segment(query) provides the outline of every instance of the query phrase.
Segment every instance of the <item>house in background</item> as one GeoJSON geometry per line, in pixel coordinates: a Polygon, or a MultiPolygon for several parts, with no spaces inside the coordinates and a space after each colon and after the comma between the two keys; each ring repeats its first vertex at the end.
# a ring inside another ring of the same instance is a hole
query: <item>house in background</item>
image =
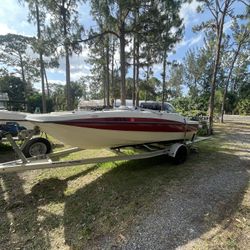
{"type": "Polygon", "coordinates": [[[1,93],[0,91],[0,110],[6,109],[7,108],[7,104],[9,100],[8,94],[6,93],[1,93]]]}

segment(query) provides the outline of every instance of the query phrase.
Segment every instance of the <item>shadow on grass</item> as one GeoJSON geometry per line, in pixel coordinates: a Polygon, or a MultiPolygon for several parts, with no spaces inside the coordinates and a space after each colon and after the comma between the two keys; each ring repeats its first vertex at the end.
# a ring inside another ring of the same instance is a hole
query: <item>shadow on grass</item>
{"type": "MultiPolygon", "coordinates": [[[[23,182],[17,174],[10,174],[6,175],[1,175],[1,179],[2,183],[5,188],[5,198],[7,197],[7,203],[4,198],[5,202],[0,204],[1,208],[1,221],[4,217],[0,227],[1,242],[0,248],[3,249],[48,249],[50,245],[49,235],[48,237],[49,227],[45,228],[38,220],[38,202],[30,195],[26,195],[22,187],[23,186],[23,182]],[[6,215],[11,213],[11,217],[6,215]]],[[[49,217],[55,219],[54,215],[52,216],[47,214],[45,219],[50,219],[49,217]]]]}
{"type": "MultiPolygon", "coordinates": [[[[0,193],[1,207],[5,207],[5,211],[1,211],[1,218],[6,226],[2,227],[1,232],[4,236],[0,248],[14,248],[18,247],[46,249],[50,249],[50,240],[48,234],[53,228],[63,226],[65,242],[72,249],[109,249],[113,248],[144,249],[149,249],[156,246],[160,249],[174,249],[200,236],[225,219],[230,217],[236,210],[242,199],[241,194],[244,190],[249,180],[245,166],[239,164],[239,157],[220,153],[213,152],[216,161],[210,160],[204,165],[201,161],[203,154],[194,155],[186,164],[176,166],[166,163],[165,157],[119,163],[97,179],[68,196],[64,194],[69,182],[88,174],[98,166],[95,166],[62,180],[55,178],[47,179],[33,186],[30,194],[25,194],[22,188],[22,181],[18,175],[1,176],[9,201],[5,202],[4,195],[0,193]],[[44,213],[41,220],[38,215],[38,206],[60,202],[65,204],[63,216],[48,213],[44,213]],[[10,242],[11,229],[15,229],[14,236],[10,242]],[[12,222],[7,215],[7,211],[13,215],[12,222]]],[[[105,164],[100,166],[105,168],[105,164]]]]}
{"type": "MultiPolygon", "coordinates": [[[[139,249],[149,249],[160,244],[160,249],[174,249],[201,235],[234,213],[242,198],[239,194],[244,190],[248,182],[247,171],[242,166],[235,169],[222,163],[216,168],[208,169],[197,162],[176,166],[163,163],[162,158],[158,158],[156,163],[155,159],[123,163],[87,186],[78,190],[65,201],[64,221],[65,240],[68,245],[74,249],[100,248],[109,249],[113,246],[134,249],[139,246],[139,249]],[[121,234],[126,236],[126,240],[120,238],[121,234]],[[209,213],[209,219],[204,215],[209,213]],[[133,232],[126,235],[127,231],[133,232]],[[139,230],[135,229],[139,226],[139,230]]],[[[223,161],[225,158],[231,162],[238,162],[237,157],[219,153],[215,156],[223,161]]]]}
{"type": "Polygon", "coordinates": [[[94,166],[73,176],[71,176],[64,180],[62,180],[55,178],[46,179],[33,186],[30,194],[25,194],[23,187],[23,182],[18,174],[6,174],[0,175],[0,249],[51,249],[49,234],[50,231],[58,227],[62,224],[63,218],[54,214],[44,211],[39,210],[39,206],[47,205],[54,202],[56,203],[65,202],[66,198],[63,192],[67,187],[67,182],[87,174],[95,169],[98,166],[94,166]],[[11,213],[11,217],[7,215],[11,213]]]}
{"type": "Polygon", "coordinates": [[[10,161],[16,159],[15,153],[14,152],[12,148],[9,144],[5,143],[1,143],[0,141],[0,163],[3,162],[10,161]]]}
{"type": "Polygon", "coordinates": [[[0,153],[9,152],[14,150],[12,148],[11,145],[5,143],[1,143],[0,141],[0,153]]]}

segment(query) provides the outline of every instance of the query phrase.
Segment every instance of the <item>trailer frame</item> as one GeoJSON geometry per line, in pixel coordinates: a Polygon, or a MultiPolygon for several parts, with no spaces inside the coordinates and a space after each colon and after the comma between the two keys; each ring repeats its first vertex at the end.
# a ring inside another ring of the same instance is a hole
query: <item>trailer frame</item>
{"type": "Polygon", "coordinates": [[[185,156],[180,162],[178,158],[176,163],[183,163],[185,160],[188,152],[194,143],[204,140],[209,138],[198,138],[192,141],[168,142],[159,142],[137,145],[132,145],[119,147],[110,149],[111,151],[116,153],[116,156],[100,157],[96,157],[83,159],[71,160],[55,161],[51,160],[51,157],[67,154],[78,151],[83,150],[75,147],[59,151],[46,155],[35,156],[30,158],[26,158],[22,151],[21,147],[18,146],[11,136],[10,134],[6,136],[12,147],[17,154],[19,158],[18,160],[6,162],[0,164],[0,174],[6,173],[21,172],[29,170],[46,169],[50,168],[69,167],[80,165],[93,164],[118,161],[133,160],[145,159],[165,155],[172,157],[174,159],[178,156],[178,152],[180,152],[180,148],[186,152],[185,156]],[[135,154],[131,155],[126,154],[123,150],[125,148],[131,148],[131,146],[134,150],[135,154]]]}

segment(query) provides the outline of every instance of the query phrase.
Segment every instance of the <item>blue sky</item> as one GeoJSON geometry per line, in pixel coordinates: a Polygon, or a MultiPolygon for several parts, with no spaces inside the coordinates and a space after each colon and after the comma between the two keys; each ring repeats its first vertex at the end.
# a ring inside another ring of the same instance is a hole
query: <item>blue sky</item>
{"type": "MultiPolygon", "coordinates": [[[[27,22],[28,11],[27,7],[18,3],[18,0],[0,0],[0,34],[4,35],[8,33],[13,33],[31,36],[36,36],[36,29],[34,24],[31,24],[27,22]]],[[[184,19],[185,29],[185,34],[183,39],[175,48],[176,53],[169,55],[169,60],[176,60],[180,61],[185,55],[188,50],[192,48],[197,48],[203,45],[203,34],[201,33],[196,34],[192,32],[192,27],[197,24],[208,19],[209,17],[208,13],[198,14],[196,11],[198,4],[196,0],[189,4],[187,3],[182,6],[180,13],[181,17],[184,19]]],[[[92,67],[85,62],[88,56],[88,48],[84,48],[83,51],[79,56],[75,55],[71,58],[71,80],[78,80],[82,76],[88,75],[91,68],[92,67]]],[[[60,60],[60,66],[58,69],[48,70],[48,78],[50,82],[60,83],[65,84],[65,63],[62,57],[60,60]]],[[[80,19],[86,30],[87,29],[94,24],[89,12],[90,12],[90,7],[86,4],[80,8],[80,19]]],[[[155,76],[160,77],[161,69],[161,65],[154,65],[153,71],[154,69],[155,76]]],[[[230,19],[226,21],[227,29],[230,25],[230,19]]],[[[40,83],[36,83],[36,87],[39,87],[40,83]]]]}

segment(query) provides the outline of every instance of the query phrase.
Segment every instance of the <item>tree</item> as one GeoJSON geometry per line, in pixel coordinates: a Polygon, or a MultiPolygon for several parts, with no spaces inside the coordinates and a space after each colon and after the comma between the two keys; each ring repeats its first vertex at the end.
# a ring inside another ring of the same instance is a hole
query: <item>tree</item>
{"type": "Polygon", "coordinates": [[[51,97],[53,105],[54,110],[59,111],[65,110],[66,108],[65,90],[65,87],[63,85],[59,84],[50,84],[51,93],[51,97]]]}
{"type": "Polygon", "coordinates": [[[156,27],[160,27],[159,30],[159,35],[155,37],[158,41],[157,45],[159,57],[163,67],[162,72],[162,110],[166,99],[166,72],[167,60],[168,52],[172,50],[176,42],[178,42],[182,38],[183,32],[182,20],[179,16],[179,12],[181,5],[182,1],[162,1],[162,3],[158,5],[159,11],[159,15],[157,18],[156,27]]]}
{"type": "Polygon", "coordinates": [[[112,23],[112,26],[104,27],[107,29],[103,32],[109,33],[115,35],[119,39],[120,47],[120,61],[121,83],[121,104],[125,106],[126,98],[126,59],[125,49],[126,43],[126,34],[128,31],[127,29],[130,23],[131,22],[129,18],[132,10],[135,6],[135,1],[129,0],[126,1],[122,0],[107,0],[103,2],[98,0],[92,0],[92,13],[96,16],[100,16],[104,15],[107,23],[112,23]]]}
{"type": "Polygon", "coordinates": [[[229,52],[230,56],[229,58],[231,59],[230,62],[231,62],[229,67],[228,74],[226,78],[223,94],[223,97],[221,107],[221,121],[223,124],[223,119],[225,106],[226,96],[227,96],[228,88],[232,75],[235,64],[240,54],[242,49],[244,49],[245,46],[250,43],[250,22],[247,24],[241,24],[241,25],[236,21],[238,20],[234,20],[233,26],[232,28],[233,34],[232,34],[234,41],[233,49],[229,52]]]}
{"type": "Polygon", "coordinates": [[[184,70],[183,65],[180,64],[180,65],[173,63],[170,70],[170,78],[168,82],[169,90],[169,95],[173,98],[181,97],[182,93],[181,89],[181,85],[185,84],[184,83],[184,70]]]}
{"type": "Polygon", "coordinates": [[[47,31],[51,41],[54,41],[61,55],[65,56],[66,80],[66,95],[67,109],[70,110],[73,108],[73,104],[71,96],[70,75],[70,56],[73,52],[77,53],[81,53],[81,47],[77,41],[79,40],[83,31],[83,27],[79,23],[79,16],[77,11],[78,3],[82,1],[78,0],[62,0],[58,1],[48,0],[45,2],[45,6],[51,15],[49,27],[48,26],[47,31]]]}
{"type": "Polygon", "coordinates": [[[249,55],[250,53],[250,49],[248,46],[248,49],[243,51],[242,52],[239,56],[237,62],[236,60],[236,65],[233,70],[232,78],[231,83],[231,92],[238,94],[240,98],[245,98],[250,96],[250,78],[249,69],[250,59],[249,55]]]}
{"type": "Polygon", "coordinates": [[[136,7],[133,13],[133,32],[131,35],[133,38],[133,48],[132,52],[133,62],[133,91],[132,93],[133,105],[139,106],[140,90],[146,86],[149,79],[153,75],[152,67],[153,63],[157,63],[157,50],[155,44],[158,42],[156,38],[158,33],[162,31],[157,26],[155,17],[159,15],[158,3],[153,1],[144,12],[137,8],[136,7]],[[144,82],[139,79],[140,74],[140,70],[142,70],[146,73],[144,82]],[[142,83],[141,87],[139,83],[142,83]]]}
{"type": "MultiPolygon", "coordinates": [[[[38,110],[41,111],[43,107],[42,98],[42,94],[36,91],[34,91],[28,98],[27,103],[28,101],[28,112],[32,113],[38,110]]],[[[53,102],[51,98],[46,98],[46,102],[47,112],[51,112],[54,111],[53,102]]]]}
{"type": "Polygon", "coordinates": [[[197,0],[201,5],[198,11],[203,11],[206,9],[209,11],[213,18],[206,22],[204,22],[199,26],[195,27],[196,31],[204,29],[208,30],[212,29],[215,33],[216,37],[215,38],[215,55],[211,85],[211,93],[209,103],[209,134],[213,134],[213,126],[214,106],[216,83],[218,70],[220,66],[221,50],[225,20],[228,15],[232,15],[232,10],[231,8],[235,0],[225,0],[221,1],[205,0],[197,0]]]}
{"type": "Polygon", "coordinates": [[[237,106],[237,109],[240,115],[250,115],[250,98],[244,98],[246,99],[242,99],[238,102],[237,106]]]}
{"type": "Polygon", "coordinates": [[[191,98],[200,108],[196,107],[196,109],[200,109],[203,111],[207,111],[208,109],[209,98],[211,90],[211,81],[213,66],[213,59],[214,37],[214,33],[207,32],[204,39],[204,44],[202,48],[188,51],[183,60],[183,82],[186,87],[188,87],[188,94],[191,98]]]}
{"type": "MultiPolygon", "coordinates": [[[[114,36],[108,33],[98,37],[89,41],[89,45],[92,51],[89,53],[90,59],[87,61],[94,66],[91,71],[93,77],[97,77],[98,74],[100,79],[102,83],[104,105],[110,106],[110,78],[113,83],[113,76],[110,72],[110,62],[111,64],[111,70],[113,73],[114,67],[114,63],[115,41],[114,36]]],[[[102,34],[111,29],[113,21],[110,18],[110,11],[107,4],[107,1],[92,1],[92,9],[91,13],[93,17],[97,24],[97,28],[94,32],[91,28],[90,36],[94,37],[98,34],[102,34]],[[103,13],[100,15],[98,14],[103,13]]]]}
{"type": "Polygon", "coordinates": [[[89,42],[90,51],[89,55],[89,59],[86,61],[93,66],[91,67],[90,71],[91,75],[88,78],[90,88],[90,92],[93,99],[104,99],[104,105],[106,105],[107,90],[107,77],[106,75],[110,73],[106,71],[106,54],[105,52],[106,48],[105,39],[98,38],[94,41],[89,42]]]}
{"type": "Polygon", "coordinates": [[[85,83],[81,81],[82,82],[71,82],[71,95],[73,103],[74,106],[72,107],[77,108],[80,98],[82,98],[84,94],[86,97],[86,85],[85,83]]]}
{"type": "Polygon", "coordinates": [[[10,106],[12,110],[23,110],[25,106],[26,101],[25,98],[25,82],[23,82],[20,78],[13,76],[7,75],[5,76],[0,78],[0,92],[3,92],[8,94],[10,106]]]}
{"type": "Polygon", "coordinates": [[[27,52],[28,48],[31,48],[34,38],[30,37],[26,37],[21,35],[11,34],[5,35],[0,35],[0,62],[8,67],[14,69],[21,77],[24,84],[25,98],[27,99],[28,94],[31,90],[31,81],[36,79],[39,75],[38,70],[36,66],[35,61],[27,52]]]}
{"type": "MultiPolygon", "coordinates": [[[[129,39],[134,36],[133,62],[134,68],[133,95],[133,99],[135,99],[136,91],[138,96],[138,85],[140,61],[139,62],[140,56],[140,42],[145,40],[147,44],[147,37],[152,36],[148,41],[150,41],[152,46],[156,47],[165,43],[166,50],[170,49],[180,36],[179,27],[181,23],[178,13],[182,1],[165,0],[149,1],[138,1],[110,0],[102,1],[92,0],[92,10],[95,16],[105,16],[107,22],[112,24],[101,33],[100,36],[108,34],[112,34],[118,38],[119,42],[120,65],[121,85],[121,101],[122,105],[125,105],[126,93],[126,71],[128,64],[125,49],[129,39]],[[173,32],[174,27],[177,29],[173,32]],[[161,43],[159,40],[161,37],[161,43]]],[[[87,40],[98,37],[94,35],[87,40]]],[[[148,56],[148,63],[150,60],[150,56],[148,56]]]]}
{"type": "Polygon", "coordinates": [[[44,45],[42,39],[42,34],[41,29],[45,22],[46,14],[43,3],[45,1],[37,0],[22,0],[26,2],[27,2],[29,10],[29,21],[35,21],[37,28],[37,40],[35,44],[39,55],[40,74],[42,90],[42,112],[46,114],[46,102],[45,89],[44,74],[45,70],[44,66],[43,55],[44,45]]]}
{"type": "Polygon", "coordinates": [[[150,100],[156,101],[157,98],[159,94],[159,91],[161,84],[160,80],[155,77],[153,77],[143,80],[141,80],[140,90],[140,99],[145,101],[150,100]]]}
{"type": "Polygon", "coordinates": [[[184,68],[184,81],[189,88],[189,94],[192,98],[196,98],[199,94],[205,91],[206,91],[204,84],[205,79],[204,78],[208,73],[209,61],[211,61],[209,48],[206,45],[203,49],[195,50],[189,50],[186,55],[183,62],[184,68]]]}

